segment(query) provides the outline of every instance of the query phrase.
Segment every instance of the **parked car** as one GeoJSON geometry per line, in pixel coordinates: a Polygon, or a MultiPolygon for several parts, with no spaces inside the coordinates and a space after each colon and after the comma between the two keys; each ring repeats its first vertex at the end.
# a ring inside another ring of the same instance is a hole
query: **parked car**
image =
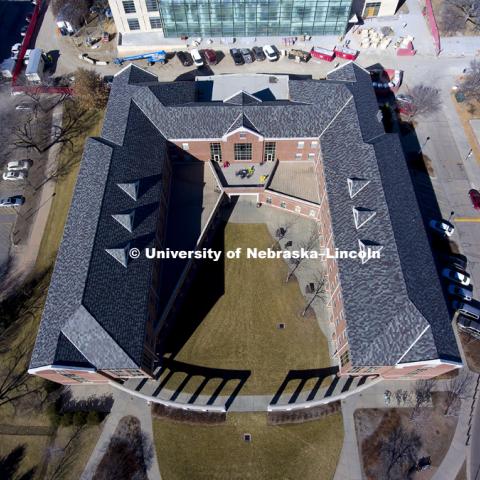
{"type": "Polygon", "coordinates": [[[182,64],[182,65],[187,67],[192,65],[193,63],[192,57],[191,56],[189,52],[177,51],[179,52],[176,52],[177,57],[182,64]]]}
{"type": "Polygon", "coordinates": [[[480,319],[480,310],[478,307],[462,301],[460,300],[454,300],[452,303],[453,308],[461,314],[468,317],[478,320],[480,319]]]}
{"type": "Polygon", "coordinates": [[[7,170],[10,171],[29,170],[27,169],[31,166],[31,162],[28,158],[23,160],[16,160],[8,162],[7,166],[7,170]]]}
{"type": "Polygon", "coordinates": [[[251,52],[250,49],[246,48],[244,48],[240,50],[240,52],[245,63],[252,63],[254,60],[251,52]]]}
{"type": "Polygon", "coordinates": [[[216,52],[212,49],[206,49],[202,51],[202,52],[208,63],[208,64],[213,65],[217,64],[217,57],[216,52]]]}
{"type": "Polygon", "coordinates": [[[272,45],[267,45],[263,46],[263,51],[266,57],[269,61],[274,61],[278,60],[278,56],[274,49],[272,45]]]}
{"type": "Polygon", "coordinates": [[[442,270],[442,276],[450,280],[460,284],[464,286],[466,286],[470,285],[471,281],[470,277],[467,273],[463,273],[446,268],[442,270]]]}
{"type": "Polygon", "coordinates": [[[472,301],[473,297],[472,295],[473,295],[471,287],[470,285],[470,288],[465,288],[457,286],[458,285],[451,284],[448,288],[448,293],[452,295],[457,296],[461,298],[465,301],[472,301]]]}
{"type": "Polygon", "coordinates": [[[21,205],[25,202],[25,198],[20,195],[16,195],[18,196],[14,196],[0,199],[0,207],[16,206],[20,206],[21,205]]]}
{"type": "Polygon", "coordinates": [[[6,180],[12,181],[23,180],[26,178],[26,172],[22,171],[7,171],[3,173],[3,179],[6,180]]]}
{"type": "Polygon", "coordinates": [[[479,191],[475,189],[471,189],[469,192],[470,199],[472,203],[474,209],[480,210],[480,193],[479,191]]]}
{"type": "Polygon", "coordinates": [[[26,23],[30,23],[33,17],[33,15],[34,14],[30,13],[26,15],[25,20],[28,22],[26,23]]]}
{"type": "Polygon", "coordinates": [[[33,110],[32,105],[25,103],[20,103],[14,108],[17,110],[29,110],[29,111],[33,110]]]}
{"type": "Polygon", "coordinates": [[[449,237],[453,234],[455,229],[453,225],[450,223],[444,220],[439,221],[435,220],[431,220],[429,224],[430,228],[439,233],[445,236],[449,237]]]}
{"type": "Polygon", "coordinates": [[[457,325],[459,329],[471,335],[476,338],[480,338],[480,322],[478,321],[478,317],[475,319],[471,317],[464,316],[462,315],[458,320],[457,325]]]}
{"type": "Polygon", "coordinates": [[[237,48],[233,48],[229,50],[235,64],[236,65],[240,65],[244,64],[244,60],[240,50],[236,49],[237,48]]]}
{"type": "Polygon", "coordinates": [[[20,35],[22,36],[25,36],[28,29],[28,25],[24,25],[20,31],[20,35]]]}
{"type": "Polygon", "coordinates": [[[200,67],[204,66],[204,62],[200,53],[197,48],[190,51],[194,63],[196,67],[200,67]]]}
{"type": "Polygon", "coordinates": [[[454,268],[462,271],[466,271],[467,267],[467,259],[464,255],[458,254],[454,254],[447,256],[443,257],[444,261],[454,268]]]}
{"type": "Polygon", "coordinates": [[[262,48],[257,46],[254,46],[252,49],[255,59],[255,60],[260,61],[264,61],[266,57],[264,53],[262,48]]]}

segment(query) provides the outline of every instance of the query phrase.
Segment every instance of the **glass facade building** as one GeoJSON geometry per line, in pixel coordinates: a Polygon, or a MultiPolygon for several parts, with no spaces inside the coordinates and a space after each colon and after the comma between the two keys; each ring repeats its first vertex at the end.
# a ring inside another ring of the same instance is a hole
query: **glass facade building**
{"type": "Polygon", "coordinates": [[[248,37],[273,36],[324,35],[340,35],[345,32],[352,1],[345,0],[238,0],[234,2],[230,0],[163,0],[159,2],[165,37],[197,36],[204,37],[248,37]]]}

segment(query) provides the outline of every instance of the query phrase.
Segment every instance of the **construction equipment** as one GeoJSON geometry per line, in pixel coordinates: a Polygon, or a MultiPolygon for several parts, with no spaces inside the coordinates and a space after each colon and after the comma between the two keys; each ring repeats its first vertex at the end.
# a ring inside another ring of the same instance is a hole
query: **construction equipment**
{"type": "Polygon", "coordinates": [[[150,64],[159,63],[163,64],[166,63],[166,52],[162,50],[160,51],[147,53],[134,55],[123,57],[115,58],[114,63],[121,66],[124,62],[137,60],[144,59],[150,64]]]}

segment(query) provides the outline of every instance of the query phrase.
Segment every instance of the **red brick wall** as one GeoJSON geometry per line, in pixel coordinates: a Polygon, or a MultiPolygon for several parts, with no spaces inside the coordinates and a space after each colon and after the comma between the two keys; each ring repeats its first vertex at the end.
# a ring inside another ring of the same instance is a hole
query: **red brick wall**
{"type": "Polygon", "coordinates": [[[109,382],[109,378],[99,372],[92,372],[80,370],[71,369],[71,370],[64,369],[60,371],[47,369],[45,370],[36,371],[35,375],[57,383],[68,385],[74,384],[85,383],[97,383],[102,384],[109,382]],[[82,378],[85,382],[80,382],[74,379],[62,375],[62,373],[73,374],[77,376],[82,378]]]}
{"type": "Polygon", "coordinates": [[[259,196],[259,202],[266,205],[270,205],[287,210],[292,212],[309,218],[314,219],[318,218],[319,212],[319,207],[314,205],[309,204],[300,200],[294,199],[290,199],[271,191],[267,190],[260,193],[259,196]],[[311,211],[315,213],[314,216],[309,215],[311,211]],[[281,207],[281,203],[285,203],[285,207],[281,207]],[[268,202],[267,199],[271,199],[271,203],[268,202]]]}
{"type": "Polygon", "coordinates": [[[210,143],[221,143],[222,153],[222,161],[228,161],[235,164],[234,155],[234,143],[252,143],[252,160],[238,163],[259,163],[263,161],[264,149],[264,142],[276,142],[276,152],[274,160],[278,159],[281,161],[306,160],[316,160],[319,154],[318,139],[306,139],[266,140],[248,132],[243,132],[246,138],[241,138],[241,132],[236,132],[227,137],[224,142],[223,139],[211,140],[195,140],[177,141],[171,142],[181,149],[183,143],[188,143],[188,148],[185,152],[199,160],[206,161],[210,161],[210,143]],[[303,142],[303,148],[298,148],[298,142],[303,142]],[[308,156],[314,154],[314,159],[308,156]],[[295,157],[298,153],[302,157],[295,157]],[[317,142],[316,145],[311,142],[317,142]]]}

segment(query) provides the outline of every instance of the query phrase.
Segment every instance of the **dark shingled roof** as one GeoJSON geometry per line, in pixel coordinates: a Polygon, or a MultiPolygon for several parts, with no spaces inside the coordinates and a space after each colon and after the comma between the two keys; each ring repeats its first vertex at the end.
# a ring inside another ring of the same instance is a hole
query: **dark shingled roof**
{"type": "Polygon", "coordinates": [[[289,81],[289,100],[258,102],[242,94],[232,102],[196,102],[195,82],[157,83],[154,75],[130,65],[114,78],[101,138],[87,141],[74,195],[31,362],[31,368],[55,364],[92,365],[100,369],[133,367],[140,365],[144,342],[148,300],[152,279],[153,262],[142,258],[131,261],[122,253],[126,247],[144,247],[153,245],[159,214],[158,204],[162,191],[162,173],[166,159],[166,139],[199,138],[221,138],[233,128],[242,127],[254,130],[266,138],[319,138],[335,245],[340,250],[358,250],[360,243],[381,249],[381,258],[368,260],[340,259],[338,263],[352,364],[371,366],[440,359],[460,361],[446,306],[404,157],[397,136],[384,133],[369,74],[352,62],[328,74],[327,81],[293,80],[289,81]],[[133,184],[140,180],[137,201],[130,195],[132,187],[119,188],[119,184],[133,184]],[[355,225],[354,208],[361,216],[372,217],[355,225]],[[350,197],[349,180],[353,181],[354,198],[350,197]]]}

